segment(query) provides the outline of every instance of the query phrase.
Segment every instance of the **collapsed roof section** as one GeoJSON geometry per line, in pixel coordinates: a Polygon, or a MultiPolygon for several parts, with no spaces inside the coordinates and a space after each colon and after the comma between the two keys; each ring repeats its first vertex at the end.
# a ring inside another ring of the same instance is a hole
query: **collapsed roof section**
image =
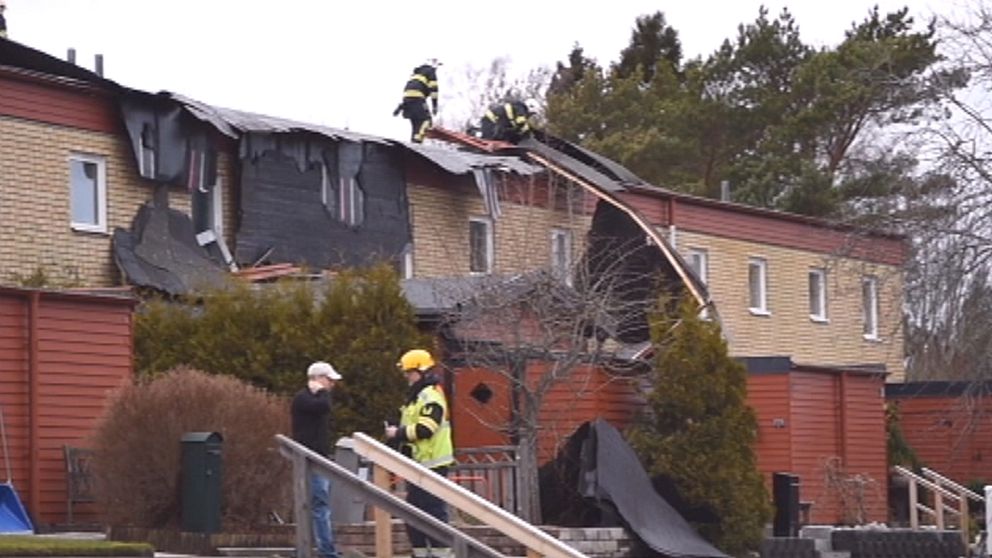
{"type": "MultiPolygon", "coordinates": [[[[442,147],[414,145],[366,134],[214,106],[170,92],[154,94],[126,88],[121,93],[120,106],[138,171],[150,183],[184,186],[194,199],[207,198],[219,180],[218,153],[225,150],[233,155],[236,145],[239,185],[237,229],[233,249],[212,250],[229,256],[222,263],[245,266],[282,263],[301,264],[316,268],[358,265],[381,259],[398,261],[409,247],[412,238],[402,157],[408,152],[452,175],[472,175],[485,201],[494,197],[493,172],[533,175],[544,170],[513,156],[488,156],[442,147]]],[[[136,266],[122,268],[131,281],[157,277],[136,266]]],[[[149,266],[131,253],[119,253],[116,260],[149,266]]],[[[194,233],[208,232],[209,220],[197,223],[194,207],[194,233]]],[[[147,285],[171,292],[176,284],[153,284],[147,285]]],[[[498,213],[499,203],[486,204],[498,213]]],[[[224,244],[216,235],[207,241],[224,244]]]]}
{"type": "MultiPolygon", "coordinates": [[[[650,301],[657,288],[654,279],[659,272],[667,279],[661,289],[674,295],[681,286],[701,307],[710,304],[706,287],[678,253],[648,220],[617,195],[633,187],[650,186],[623,166],[609,159],[549,134],[540,132],[516,145],[499,142],[488,142],[462,133],[436,128],[430,131],[432,137],[496,155],[518,156],[581,187],[599,201],[593,218],[589,256],[594,267],[598,261],[604,264],[600,267],[610,267],[611,254],[620,249],[630,252],[629,265],[623,272],[629,274],[632,287],[630,296],[650,301]]],[[[623,341],[630,343],[642,341],[647,333],[645,320],[642,325],[628,324],[620,329],[630,333],[623,341]]]]}

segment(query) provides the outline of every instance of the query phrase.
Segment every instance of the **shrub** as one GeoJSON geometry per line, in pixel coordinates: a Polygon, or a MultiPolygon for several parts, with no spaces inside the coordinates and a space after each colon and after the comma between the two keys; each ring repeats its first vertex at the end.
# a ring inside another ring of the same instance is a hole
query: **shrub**
{"type": "Polygon", "coordinates": [[[289,432],[288,400],[273,396],[234,378],[208,375],[188,368],[180,368],[153,379],[146,379],[119,391],[112,400],[96,432],[94,442],[95,492],[110,524],[158,528],[179,526],[181,510],[180,488],[181,438],[184,433],[194,431],[217,431],[223,436],[222,522],[225,530],[265,523],[270,510],[284,512],[290,508],[290,466],[275,449],[274,434],[289,432]]]}
{"type": "Polygon", "coordinates": [[[725,551],[734,554],[759,547],[764,525],[771,518],[771,507],[761,474],[757,470],[753,447],[757,431],[755,414],[746,404],[746,372],[742,365],[729,357],[717,322],[700,320],[695,305],[686,297],[675,316],[656,315],[652,320],[652,338],[656,353],[652,383],[654,389],[647,394],[647,411],[631,430],[631,443],[651,473],[665,475],[672,479],[689,506],[711,509],[718,518],[717,522],[696,525],[702,535],[725,551]]]}
{"type": "Polygon", "coordinates": [[[332,426],[334,436],[359,431],[380,433],[383,418],[396,412],[406,389],[405,381],[395,368],[395,363],[404,350],[429,343],[429,339],[418,331],[413,310],[403,296],[396,273],[385,264],[369,268],[342,272],[322,287],[300,282],[288,282],[256,288],[240,283],[201,294],[198,299],[172,303],[160,300],[144,304],[135,321],[135,363],[138,376],[153,376],[178,365],[187,365],[212,374],[227,374],[281,394],[290,394],[303,387],[306,367],[314,360],[329,360],[345,379],[335,388],[332,426]]]}

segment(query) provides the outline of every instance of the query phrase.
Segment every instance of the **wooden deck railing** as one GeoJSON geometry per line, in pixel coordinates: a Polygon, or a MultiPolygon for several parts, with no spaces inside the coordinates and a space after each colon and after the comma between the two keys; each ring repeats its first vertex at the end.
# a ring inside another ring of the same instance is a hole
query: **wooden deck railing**
{"type": "Polygon", "coordinates": [[[976,493],[928,468],[923,468],[921,476],[902,466],[894,466],[893,470],[908,481],[909,495],[909,515],[910,527],[914,530],[920,529],[920,519],[921,513],[933,519],[933,525],[942,530],[951,525],[957,525],[966,547],[970,543],[969,534],[969,500],[983,502],[984,498],[976,493]],[[932,508],[921,502],[921,488],[929,492],[932,497],[932,508]]]}

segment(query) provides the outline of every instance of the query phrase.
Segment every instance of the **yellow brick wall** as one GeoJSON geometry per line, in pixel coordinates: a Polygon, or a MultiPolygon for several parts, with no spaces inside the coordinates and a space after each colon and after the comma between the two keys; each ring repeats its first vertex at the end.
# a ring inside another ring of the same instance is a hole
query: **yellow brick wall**
{"type": "MultiPolygon", "coordinates": [[[[414,184],[407,186],[414,242],[414,276],[419,277],[444,277],[469,275],[469,217],[486,217],[481,196],[477,188],[462,183],[448,188],[431,187],[414,184]]],[[[572,256],[574,262],[582,251],[591,220],[589,215],[571,215],[566,211],[528,206],[502,201],[502,216],[494,222],[494,274],[505,274],[549,268],[551,256],[551,229],[556,228],[572,231],[572,256]]]]}
{"type": "MultiPolygon", "coordinates": [[[[27,276],[41,268],[57,284],[71,283],[87,286],[111,286],[121,284],[121,277],[112,259],[111,236],[115,227],[130,229],[133,218],[141,204],[151,199],[153,189],[138,176],[129,145],[123,135],[118,136],[0,116],[0,284],[17,283],[17,276],[27,276]],[[70,226],[69,185],[69,156],[75,153],[103,157],[106,163],[107,215],[107,233],[73,231],[70,226]]],[[[171,188],[169,206],[189,214],[190,197],[182,188],[171,188]]]]}
{"type": "Polygon", "coordinates": [[[844,365],[884,363],[889,373],[888,381],[900,381],[904,378],[903,335],[901,327],[902,277],[898,268],[804,251],[679,231],[676,236],[677,249],[685,257],[692,248],[707,251],[709,292],[716,306],[731,353],[735,356],[791,356],[794,362],[813,365],[844,365]],[[753,315],[749,310],[748,260],[753,257],[764,258],[767,263],[767,294],[768,316],[753,315]],[[863,335],[861,278],[865,275],[875,275],[878,281],[879,323],[879,340],[866,340],[863,335]],[[808,272],[815,268],[825,268],[827,273],[827,323],[814,322],[809,315],[808,272]]]}

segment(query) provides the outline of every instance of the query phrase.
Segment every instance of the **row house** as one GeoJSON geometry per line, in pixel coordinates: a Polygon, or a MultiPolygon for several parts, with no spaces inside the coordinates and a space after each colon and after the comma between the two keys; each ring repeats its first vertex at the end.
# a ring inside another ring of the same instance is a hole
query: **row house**
{"type": "MultiPolygon", "coordinates": [[[[598,238],[621,238],[639,243],[645,270],[664,275],[673,292],[685,292],[705,306],[706,317],[720,321],[732,353],[748,366],[750,399],[759,417],[759,465],[765,473],[784,469],[801,475],[814,520],[833,521],[843,512],[822,481],[825,460],[838,456],[846,471],[884,479],[884,454],[854,459],[860,450],[884,448],[881,385],[903,375],[900,323],[902,239],[841,227],[829,222],[684,195],[647,184],[613,161],[549,136],[521,146],[501,145],[438,130],[433,145],[415,145],[353,132],[211,106],[176,94],[139,92],[11,41],[0,41],[0,242],[0,282],[14,283],[42,275],[53,285],[115,286],[125,284],[177,294],[222,281],[228,274],[271,264],[290,264],[325,270],[385,259],[395,263],[425,318],[442,310],[435,288],[453,279],[508,276],[543,268],[569,282],[571,271],[598,238]]],[[[631,420],[640,402],[634,381],[620,381],[606,369],[590,369],[572,386],[561,386],[544,415],[551,428],[541,442],[547,459],[581,421],[604,415],[620,427],[631,420]]],[[[502,439],[471,417],[485,416],[487,403],[456,395],[472,391],[484,372],[462,370],[452,381],[457,443],[500,443],[502,439]]],[[[645,359],[650,346],[644,338],[621,340],[624,359],[645,359]]]]}

